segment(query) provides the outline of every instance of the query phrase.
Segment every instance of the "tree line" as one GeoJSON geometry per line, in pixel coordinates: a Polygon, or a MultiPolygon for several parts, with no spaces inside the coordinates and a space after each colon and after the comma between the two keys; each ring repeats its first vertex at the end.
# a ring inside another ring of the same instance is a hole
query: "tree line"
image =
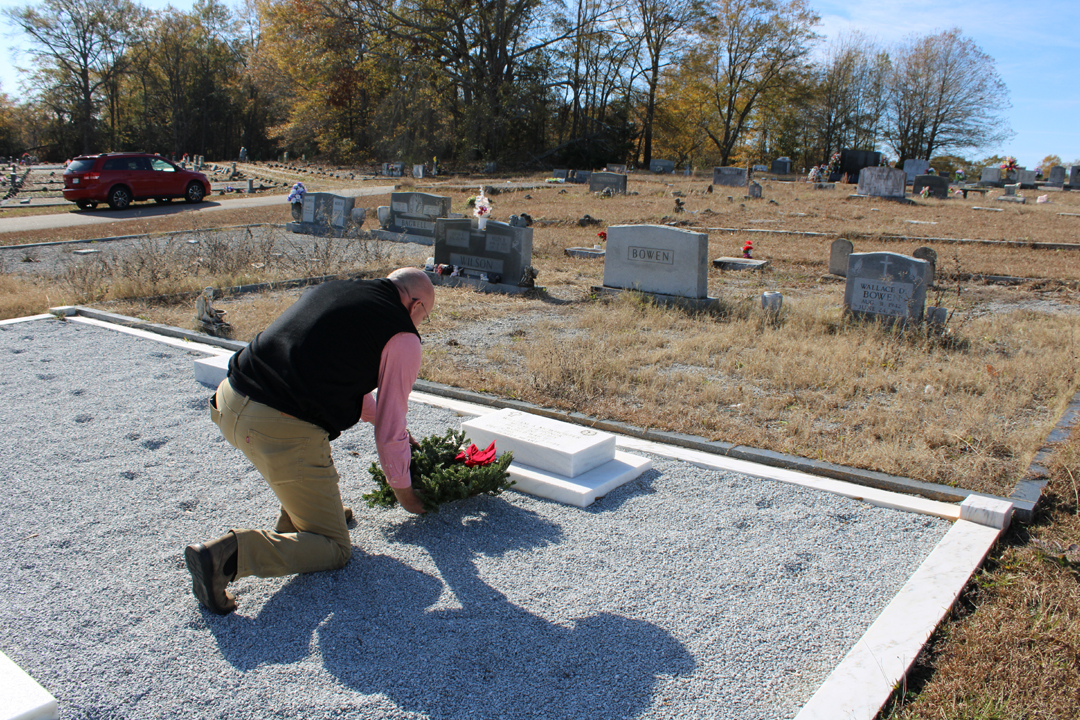
{"type": "Polygon", "coordinates": [[[22,101],[0,97],[0,156],[33,149],[38,156],[60,160],[80,153],[132,150],[231,158],[244,146],[254,159],[272,159],[284,152],[344,163],[437,161],[463,166],[492,161],[523,168],[562,166],[597,168],[613,162],[644,166],[655,156],[694,166],[759,163],[785,155],[798,167],[824,163],[841,148],[882,150],[896,161],[990,147],[1012,134],[1001,114],[1010,104],[993,59],[957,29],[912,38],[890,48],[857,33],[829,40],[816,33],[819,18],[805,0],[389,0],[253,0],[236,12],[217,0],[198,0],[191,11],[150,11],[132,0],[48,0],[2,11],[25,36],[31,62],[22,101]]]}

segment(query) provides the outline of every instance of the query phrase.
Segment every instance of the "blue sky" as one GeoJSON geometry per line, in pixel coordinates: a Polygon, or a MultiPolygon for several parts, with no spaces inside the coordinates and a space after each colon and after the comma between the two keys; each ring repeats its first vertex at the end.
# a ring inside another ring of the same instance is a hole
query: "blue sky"
{"type": "MultiPolygon", "coordinates": [[[[889,47],[912,35],[924,35],[957,27],[996,61],[997,70],[1009,90],[1012,107],[1002,114],[1017,134],[1003,146],[964,153],[975,160],[994,153],[1016,156],[1020,164],[1033,169],[1047,154],[1058,154],[1067,165],[1080,160],[1080,0],[978,0],[974,2],[949,2],[941,0],[810,0],[810,5],[823,17],[818,32],[828,40],[855,29],[889,47]]],[[[22,40],[6,25],[2,28],[4,53],[0,63],[0,91],[18,97],[19,76],[13,66],[21,60],[9,48],[22,40]]],[[[153,8],[165,8],[166,0],[150,0],[140,3],[153,8]]],[[[0,0],[0,7],[22,6],[26,3],[0,0]]],[[[174,6],[190,10],[191,2],[173,2],[174,6]]]]}

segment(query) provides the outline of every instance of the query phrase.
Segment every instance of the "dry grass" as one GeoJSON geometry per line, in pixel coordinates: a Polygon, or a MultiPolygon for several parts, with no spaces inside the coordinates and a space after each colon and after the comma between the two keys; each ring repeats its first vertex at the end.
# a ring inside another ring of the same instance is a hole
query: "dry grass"
{"type": "Polygon", "coordinates": [[[943,719],[988,720],[1074,720],[1080,717],[1080,483],[1080,437],[1075,436],[1058,452],[1044,501],[1033,525],[1013,527],[968,587],[951,620],[936,633],[917,666],[905,693],[894,699],[893,707],[882,716],[888,720],[943,719]]]}
{"type": "MultiPolygon", "coordinates": [[[[915,206],[845,198],[850,187],[827,193],[802,186],[765,183],[765,195],[778,203],[744,201],[737,189],[702,194],[708,181],[634,176],[630,184],[640,195],[602,200],[578,187],[549,187],[494,195],[497,219],[527,211],[535,218],[534,261],[547,292],[530,297],[509,297],[442,288],[425,335],[424,378],[613,418],[1006,495],[1078,386],[1080,315],[1074,287],[1080,275],[1080,251],[884,240],[884,234],[1075,243],[1080,220],[1057,212],[1080,212],[1080,193],[1054,193],[1050,205],[1005,206],[1002,213],[981,213],[972,206],[995,206],[993,199],[919,201],[915,206]],[[847,234],[858,251],[886,250],[907,253],[926,243],[938,250],[939,303],[954,311],[947,333],[897,333],[879,326],[847,323],[839,314],[844,284],[824,279],[831,237],[711,232],[711,256],[736,255],[745,238],[753,238],[757,256],[773,262],[768,272],[749,276],[710,270],[710,294],[723,299],[724,313],[711,317],[658,308],[627,294],[611,302],[592,299],[589,288],[602,282],[602,262],[567,258],[564,247],[594,245],[596,231],[609,224],[676,221],[699,227],[770,228],[847,234]],[[1039,278],[1020,287],[1003,288],[960,281],[968,272],[1039,278]],[[766,288],[784,291],[785,307],[778,323],[766,322],[756,300],[766,288]],[[671,191],[684,192],[688,213],[675,216],[671,191]],[[580,227],[577,222],[585,213],[604,221],[600,227],[580,227]]],[[[889,718],[1080,718],[1080,555],[1068,547],[1080,541],[1080,438],[1059,453],[1044,508],[1031,528],[1015,527],[968,590],[954,620],[943,626],[889,718]]],[[[193,272],[154,276],[152,259],[127,260],[132,287],[100,295],[111,298],[283,277],[280,265],[251,268],[259,248],[240,245],[211,252],[193,272]]],[[[287,221],[287,207],[170,216],[112,226],[22,234],[21,242],[287,221]]],[[[0,317],[37,313],[76,294],[70,278],[37,283],[0,275],[0,317]]],[[[220,301],[240,340],[248,340],[294,301],[300,290],[237,296],[220,301]]],[[[193,327],[193,301],[149,303],[129,298],[101,303],[114,311],[180,327],[193,327]]],[[[382,276],[389,268],[371,256],[337,270],[382,276]]],[[[454,199],[454,211],[464,212],[468,192],[433,190],[454,199]]],[[[388,198],[362,198],[370,213],[388,198]]]]}

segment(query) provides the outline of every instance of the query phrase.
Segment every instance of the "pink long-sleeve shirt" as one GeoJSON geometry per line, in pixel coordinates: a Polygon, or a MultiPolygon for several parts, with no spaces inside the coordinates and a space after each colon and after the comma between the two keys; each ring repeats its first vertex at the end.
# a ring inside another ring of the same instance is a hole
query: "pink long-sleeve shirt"
{"type": "Polygon", "coordinates": [[[402,488],[411,486],[410,467],[411,449],[406,422],[409,395],[418,375],[422,359],[421,340],[416,334],[403,332],[393,336],[384,347],[380,361],[377,395],[370,393],[363,397],[361,419],[374,425],[374,432],[379,461],[391,487],[402,488]]]}

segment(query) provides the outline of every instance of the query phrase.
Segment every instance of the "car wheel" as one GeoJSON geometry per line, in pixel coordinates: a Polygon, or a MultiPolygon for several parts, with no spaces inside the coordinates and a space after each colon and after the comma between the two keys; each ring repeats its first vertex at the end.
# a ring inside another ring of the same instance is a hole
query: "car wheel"
{"type": "Polygon", "coordinates": [[[125,187],[118,186],[109,191],[108,202],[111,208],[115,210],[124,210],[131,204],[132,198],[131,192],[125,187]]]}
{"type": "Polygon", "coordinates": [[[205,191],[202,185],[197,182],[192,182],[187,187],[185,193],[185,198],[188,203],[196,204],[201,202],[205,195],[205,191]]]}
{"type": "Polygon", "coordinates": [[[172,202],[172,198],[155,198],[155,202],[158,204],[168,204],[172,202]]]}
{"type": "Polygon", "coordinates": [[[76,202],[77,207],[82,210],[88,210],[92,209],[96,207],[97,203],[87,200],[80,200],[76,202]]]}

